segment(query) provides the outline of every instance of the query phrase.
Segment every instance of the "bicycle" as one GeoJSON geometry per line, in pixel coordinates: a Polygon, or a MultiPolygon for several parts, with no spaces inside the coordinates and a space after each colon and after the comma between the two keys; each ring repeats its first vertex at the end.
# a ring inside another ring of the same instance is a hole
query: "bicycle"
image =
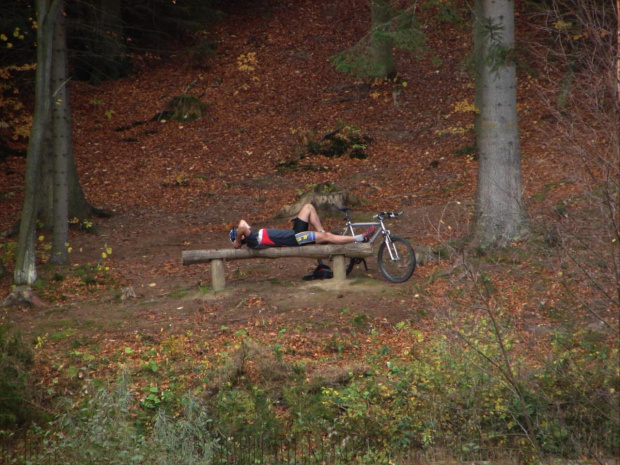
{"type": "MultiPolygon", "coordinates": [[[[381,272],[388,281],[395,283],[401,283],[407,281],[412,275],[416,266],[416,259],[414,250],[408,241],[399,236],[393,234],[386,227],[384,223],[384,219],[394,219],[402,216],[403,212],[389,212],[383,211],[373,216],[373,222],[352,222],[349,216],[350,207],[338,207],[339,210],[345,213],[344,221],[346,221],[346,225],[342,235],[356,235],[354,228],[367,227],[374,226],[376,230],[369,241],[372,245],[381,234],[383,241],[378,250],[378,265],[381,272]]],[[[346,270],[347,275],[351,272],[354,266],[363,262],[368,271],[365,259],[360,259],[352,258],[348,264],[346,270]]]]}

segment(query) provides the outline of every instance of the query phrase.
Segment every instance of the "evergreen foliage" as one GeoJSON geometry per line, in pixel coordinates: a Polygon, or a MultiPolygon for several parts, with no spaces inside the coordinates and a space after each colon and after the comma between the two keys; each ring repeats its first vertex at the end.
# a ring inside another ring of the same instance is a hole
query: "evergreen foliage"
{"type": "Polygon", "coordinates": [[[406,10],[392,10],[389,23],[383,27],[373,29],[356,44],[331,57],[331,62],[337,71],[356,77],[382,77],[382,64],[375,61],[372,53],[373,39],[388,41],[397,48],[418,54],[424,53],[426,49],[426,37],[421,25],[414,13],[406,10]]]}

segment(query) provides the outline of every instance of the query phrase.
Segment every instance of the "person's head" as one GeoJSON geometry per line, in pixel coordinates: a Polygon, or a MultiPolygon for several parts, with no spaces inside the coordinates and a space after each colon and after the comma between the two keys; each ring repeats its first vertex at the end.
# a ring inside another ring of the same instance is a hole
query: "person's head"
{"type": "MultiPolygon", "coordinates": [[[[237,232],[237,228],[235,228],[233,227],[229,232],[229,236],[231,243],[234,243],[237,238],[238,233],[237,232]]],[[[245,238],[242,238],[242,239],[240,242],[243,244],[245,244],[245,238]]]]}

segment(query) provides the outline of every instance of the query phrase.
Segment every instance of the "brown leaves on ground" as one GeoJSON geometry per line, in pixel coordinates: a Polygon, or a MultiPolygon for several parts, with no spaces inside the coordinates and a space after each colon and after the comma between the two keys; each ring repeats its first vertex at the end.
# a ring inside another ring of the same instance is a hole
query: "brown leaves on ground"
{"type": "MultiPolygon", "coordinates": [[[[242,216],[255,225],[286,226],[287,220],[273,221],[271,216],[317,184],[329,182],[360,197],[364,205],[352,215],[364,218],[380,210],[405,210],[404,220],[392,224],[393,231],[416,244],[428,244],[437,251],[469,230],[478,165],[472,153],[473,81],[462,65],[471,48],[471,30],[462,24],[436,23],[431,11],[423,12],[430,52],[419,59],[397,51],[398,76],[408,84],[395,93],[391,82],[361,83],[333,71],[328,57],[358,41],[369,27],[369,10],[354,1],[318,2],[303,0],[284,5],[256,2],[232,13],[209,34],[218,44],[217,55],[204,67],[197,67],[188,51],[166,59],[139,58],[136,75],[96,87],[78,82],[71,83],[75,158],[83,188],[90,203],[116,211],[115,217],[98,222],[99,235],[71,232],[72,266],[57,270],[38,265],[46,285],[37,291],[50,304],[44,309],[15,309],[3,314],[4,321],[13,321],[37,338],[41,385],[54,386],[68,364],[79,364],[85,378],[105,377],[121,364],[156,367],[178,358],[189,365],[215,363],[219,354],[249,337],[266,347],[282,346],[285,362],[330,360],[345,365],[385,346],[397,355],[412,350],[411,333],[395,329],[403,321],[423,334],[432,333],[434,317],[446,309],[462,312],[485,312],[475,281],[483,276],[455,268],[452,259],[440,259],[418,268],[411,281],[398,287],[384,282],[371,259],[368,272],[358,265],[346,287],[300,281],[315,264],[304,259],[227,262],[228,290],[216,295],[209,291],[210,271],[208,265],[180,266],[181,250],[228,247],[226,230],[242,216]],[[355,126],[371,139],[365,159],[300,155],[309,136],[319,139],[343,123],[355,126]],[[192,83],[187,94],[200,97],[206,105],[206,116],[194,122],[152,121],[173,97],[180,95],[192,83]],[[106,261],[107,274],[77,274],[79,267],[96,267],[105,243],[114,251],[106,261]],[[299,158],[297,170],[277,170],[278,165],[299,158]]],[[[531,218],[545,218],[551,205],[571,196],[571,161],[562,157],[531,76],[523,73],[519,80],[519,104],[525,196],[531,218]],[[544,203],[534,196],[544,191],[544,203]]],[[[523,343],[532,339],[532,329],[549,326],[556,304],[566,298],[551,260],[519,243],[495,258],[491,279],[496,297],[524,331],[523,343]]],[[[18,220],[22,201],[25,159],[11,156],[0,165],[0,228],[7,229],[18,220]]],[[[517,16],[520,37],[527,41],[529,29],[524,16],[517,16]]],[[[7,296],[11,285],[11,275],[0,279],[0,291],[7,296]]],[[[325,229],[339,229],[341,218],[325,218],[325,229]]],[[[71,392],[73,379],[62,387],[71,392]]],[[[201,380],[184,379],[188,386],[201,380]]]]}

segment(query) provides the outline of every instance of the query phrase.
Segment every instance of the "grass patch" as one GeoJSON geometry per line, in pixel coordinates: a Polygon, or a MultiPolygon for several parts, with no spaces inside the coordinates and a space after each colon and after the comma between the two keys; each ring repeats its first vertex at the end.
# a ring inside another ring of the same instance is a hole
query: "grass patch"
{"type": "Polygon", "coordinates": [[[54,332],[49,335],[49,339],[55,342],[63,341],[64,340],[68,339],[73,336],[76,332],[76,330],[71,328],[68,328],[63,330],[54,332]]]}
{"type": "Polygon", "coordinates": [[[187,296],[188,292],[188,290],[186,289],[180,289],[172,291],[169,293],[169,297],[175,299],[181,299],[187,296]]]}

